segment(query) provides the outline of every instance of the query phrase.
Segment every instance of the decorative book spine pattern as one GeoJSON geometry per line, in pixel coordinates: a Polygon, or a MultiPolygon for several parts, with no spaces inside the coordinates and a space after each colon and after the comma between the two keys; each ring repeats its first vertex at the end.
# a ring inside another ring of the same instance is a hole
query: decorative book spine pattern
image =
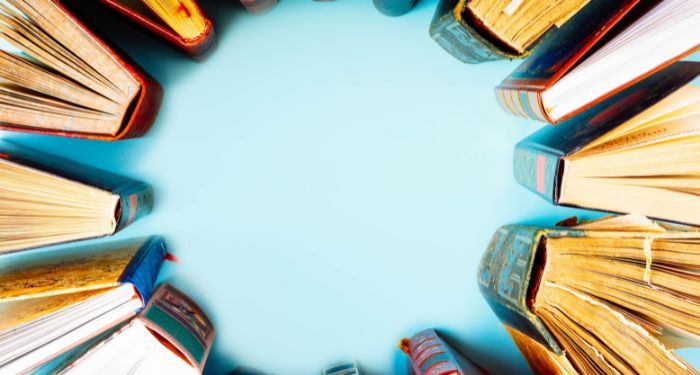
{"type": "Polygon", "coordinates": [[[551,123],[555,123],[548,114],[542,103],[541,95],[541,91],[513,88],[502,86],[498,86],[495,91],[497,101],[502,109],[514,115],[521,117],[551,123]]]}
{"type": "Polygon", "coordinates": [[[549,202],[555,204],[558,202],[559,173],[562,153],[538,145],[523,141],[516,146],[513,159],[513,170],[516,181],[531,191],[537,194],[549,202]]]}
{"type": "Polygon", "coordinates": [[[187,358],[193,366],[201,371],[211,348],[215,332],[213,325],[201,308],[193,301],[181,292],[169,284],[161,284],[154,293],[140,317],[148,327],[155,331],[165,338],[187,358]]]}
{"type": "Polygon", "coordinates": [[[477,273],[480,290],[494,312],[501,321],[544,345],[556,354],[563,353],[551,334],[539,318],[529,310],[527,302],[528,294],[535,257],[540,242],[546,231],[540,228],[514,225],[500,227],[492,238],[481,261],[477,273]]]}
{"type": "Polygon", "coordinates": [[[442,339],[436,331],[432,329],[428,329],[420,332],[409,339],[403,339],[399,344],[400,349],[406,353],[409,357],[412,374],[421,375],[436,375],[449,374],[472,375],[479,375],[486,374],[486,372],[453,348],[446,342],[442,339]]]}
{"type": "Polygon", "coordinates": [[[114,192],[119,194],[120,198],[120,212],[118,220],[118,224],[115,231],[119,231],[129,225],[136,220],[150,213],[153,206],[153,191],[150,185],[141,182],[137,182],[122,188],[114,192]]]}
{"type": "Polygon", "coordinates": [[[167,253],[165,244],[162,238],[158,236],[154,236],[145,241],[126,269],[119,280],[124,283],[131,283],[136,288],[145,304],[151,297],[158,274],[167,253]]]}
{"type": "Polygon", "coordinates": [[[456,58],[463,62],[472,64],[498,60],[506,58],[517,58],[518,56],[508,54],[497,47],[487,40],[482,36],[462,19],[461,10],[464,8],[465,0],[442,0],[438,6],[434,17],[430,26],[430,35],[441,47],[456,58]]]}

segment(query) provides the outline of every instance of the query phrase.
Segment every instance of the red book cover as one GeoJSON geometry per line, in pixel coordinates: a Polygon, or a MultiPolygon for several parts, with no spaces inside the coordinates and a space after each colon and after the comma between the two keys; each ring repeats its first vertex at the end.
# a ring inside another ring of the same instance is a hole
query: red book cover
{"type": "Polygon", "coordinates": [[[139,90],[122,120],[122,124],[118,131],[113,135],[87,133],[65,129],[56,129],[33,127],[18,126],[6,123],[0,123],[0,130],[18,131],[60,136],[91,139],[111,141],[142,136],[150,128],[156,117],[162,101],[163,91],[159,83],[145,72],[124,53],[117,49],[106,39],[99,36],[66,7],[71,5],[62,0],[50,0],[82,31],[99,46],[110,52],[116,62],[126,70],[139,84],[139,90]]]}
{"type": "Polygon", "coordinates": [[[633,80],[603,95],[572,112],[558,118],[553,117],[543,103],[542,94],[569,72],[616,35],[652,8],[657,2],[641,2],[637,0],[626,0],[614,5],[604,2],[592,2],[587,5],[568,22],[540,48],[535,50],[521,65],[496,88],[496,96],[499,103],[505,110],[521,117],[529,118],[554,124],[567,119],[579,113],[637,82],[657,72],[693,52],[697,47],[672,58],[633,80]]]}
{"type": "Polygon", "coordinates": [[[163,22],[159,20],[146,9],[139,10],[130,6],[119,0],[100,0],[107,6],[115,10],[132,21],[142,26],[154,35],[163,40],[169,43],[195,59],[199,59],[212,47],[216,44],[216,36],[211,22],[199,6],[196,1],[192,1],[192,10],[181,3],[181,11],[189,15],[195,12],[204,17],[205,27],[199,36],[192,38],[183,38],[163,22]]]}
{"type": "Polygon", "coordinates": [[[418,333],[409,339],[405,338],[399,344],[400,349],[408,355],[409,359],[410,373],[417,375],[486,375],[487,372],[453,348],[433,329],[428,329],[418,333]]]}

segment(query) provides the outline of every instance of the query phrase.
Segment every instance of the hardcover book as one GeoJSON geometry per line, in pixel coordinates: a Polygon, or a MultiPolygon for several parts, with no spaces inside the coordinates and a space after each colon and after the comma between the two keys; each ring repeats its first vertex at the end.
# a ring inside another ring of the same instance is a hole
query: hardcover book
{"type": "Polygon", "coordinates": [[[252,14],[259,14],[269,10],[276,6],[278,2],[277,0],[240,0],[241,4],[245,7],[248,12],[252,14]]]}
{"type": "Polygon", "coordinates": [[[74,348],[130,318],[142,309],[151,295],[158,272],[166,255],[165,245],[158,236],[141,239],[111,242],[62,250],[43,251],[6,256],[0,260],[0,372],[4,374],[24,373],[74,348]]]}
{"type": "Polygon", "coordinates": [[[120,176],[55,156],[38,152],[6,142],[0,142],[0,254],[54,244],[104,236],[113,234],[150,212],[153,199],[152,188],[143,182],[120,176]]]}
{"type": "Polygon", "coordinates": [[[416,0],[373,0],[375,8],[385,15],[394,17],[402,15],[407,13],[414,7],[416,0]]]}
{"type": "Polygon", "coordinates": [[[465,63],[479,63],[507,58],[511,59],[524,57],[542,40],[546,39],[548,34],[552,33],[564,24],[586,4],[588,0],[444,0],[440,0],[430,27],[430,35],[442,48],[455,57],[465,63]]]}
{"type": "Polygon", "coordinates": [[[483,369],[452,347],[433,329],[430,329],[419,332],[410,338],[403,338],[399,344],[399,348],[409,356],[409,373],[417,375],[482,375],[487,374],[483,369]]]}
{"type": "Polygon", "coordinates": [[[104,4],[118,12],[132,21],[144,27],[154,35],[169,43],[194,58],[199,58],[216,43],[216,38],[212,23],[199,6],[196,0],[101,0],[104,4]]]}
{"type": "Polygon", "coordinates": [[[644,373],[667,374],[697,374],[696,370],[672,351],[676,348],[698,344],[700,329],[700,291],[696,275],[700,265],[700,234],[695,227],[672,226],[655,222],[637,214],[579,223],[573,218],[555,227],[509,225],[502,227],[494,234],[483,257],[477,273],[480,290],[528,362],[534,373],[551,374],[625,374],[644,373]]]}
{"type": "Polygon", "coordinates": [[[700,46],[700,4],[696,1],[676,0],[654,1],[625,0],[613,5],[605,1],[592,1],[579,12],[543,45],[539,48],[496,88],[496,99],[505,110],[519,116],[552,123],[563,121],[690,54],[700,46]]]}
{"type": "Polygon", "coordinates": [[[155,119],[162,97],[162,90],[158,84],[122,54],[117,52],[82,23],[58,0],[7,0],[0,5],[1,24],[3,30],[0,34],[0,106],[0,129],[105,140],[114,140],[139,136],[145,133],[155,119]]]}
{"type": "Polygon", "coordinates": [[[210,320],[201,308],[182,292],[168,284],[161,284],[154,292],[148,303],[141,313],[113,335],[98,343],[61,373],[68,374],[103,374],[107,373],[122,374],[201,374],[214,339],[215,330],[210,320]]]}
{"type": "Polygon", "coordinates": [[[637,213],[661,219],[692,224],[700,224],[700,199],[697,193],[700,188],[700,152],[697,146],[700,141],[700,87],[693,86],[692,82],[700,73],[700,62],[679,62],[619,93],[577,116],[554,127],[544,127],[516,145],[513,166],[516,180],[534,193],[555,204],[622,213],[637,213]]]}

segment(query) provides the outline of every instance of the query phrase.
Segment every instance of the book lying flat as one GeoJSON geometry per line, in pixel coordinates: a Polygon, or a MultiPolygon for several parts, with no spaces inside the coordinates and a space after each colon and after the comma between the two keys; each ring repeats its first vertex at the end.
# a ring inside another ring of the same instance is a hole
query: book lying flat
{"type": "Polygon", "coordinates": [[[117,332],[95,345],[60,373],[65,374],[184,374],[201,374],[214,339],[215,329],[207,316],[200,307],[183,293],[169,284],[161,284],[155,291],[143,311],[117,332]]]}
{"type": "Polygon", "coordinates": [[[277,0],[240,0],[241,4],[245,7],[248,12],[252,14],[259,14],[269,10],[276,6],[278,2],[277,0]]]}
{"type": "Polygon", "coordinates": [[[543,128],[516,145],[513,162],[514,174],[518,182],[551,203],[621,213],[638,213],[655,218],[691,224],[700,224],[700,157],[700,151],[697,146],[700,141],[700,88],[690,84],[700,73],[700,62],[683,62],[677,63],[625,90],[579,115],[556,126],[543,128]]]}
{"type": "Polygon", "coordinates": [[[196,0],[100,0],[105,4],[145,28],[158,37],[166,41],[194,58],[199,58],[216,43],[216,38],[212,23],[199,6],[196,0]]]}
{"type": "Polygon", "coordinates": [[[513,339],[535,373],[552,374],[698,374],[696,370],[672,351],[683,346],[697,346],[700,332],[700,287],[697,272],[700,267],[700,233],[697,228],[665,225],[637,215],[629,215],[579,223],[574,218],[557,227],[510,225],[502,227],[494,234],[479,266],[478,279],[480,290],[513,339]]]}
{"type": "Polygon", "coordinates": [[[120,176],[55,156],[38,152],[6,142],[0,142],[0,254],[42,246],[110,235],[124,228],[151,211],[153,198],[152,188],[143,182],[120,176]]]}
{"type": "Polygon", "coordinates": [[[162,98],[162,90],[158,84],[122,54],[118,53],[86,27],[58,0],[5,0],[0,3],[0,79],[0,129],[106,140],[114,140],[139,136],[146,132],[155,118],[162,98]]]}
{"type": "Polygon", "coordinates": [[[62,250],[41,251],[0,258],[0,373],[7,374],[23,373],[80,345],[91,338],[132,317],[142,308],[151,295],[157,275],[166,254],[165,245],[159,237],[105,243],[62,250]]]}
{"type": "Polygon", "coordinates": [[[377,10],[384,14],[388,16],[399,16],[407,13],[414,7],[416,0],[373,0],[374,5],[377,10]]]}
{"type": "Polygon", "coordinates": [[[700,48],[700,3],[696,1],[676,0],[652,1],[626,0],[612,6],[607,1],[593,1],[579,12],[543,45],[539,48],[496,88],[496,99],[505,110],[519,116],[552,123],[556,123],[575,115],[621,90],[679,60],[700,48]]]}
{"type": "Polygon", "coordinates": [[[482,375],[488,373],[451,346],[433,329],[429,329],[417,333],[412,338],[403,338],[399,344],[399,348],[409,356],[409,373],[417,375],[482,375]]]}
{"type": "MultiPolygon", "coordinates": [[[[438,6],[430,26],[430,35],[441,47],[458,59],[466,63],[479,63],[507,58],[511,59],[524,57],[539,43],[564,24],[586,4],[587,0],[441,0],[438,6]]],[[[612,8],[617,7],[614,3],[607,5],[612,8]]]]}

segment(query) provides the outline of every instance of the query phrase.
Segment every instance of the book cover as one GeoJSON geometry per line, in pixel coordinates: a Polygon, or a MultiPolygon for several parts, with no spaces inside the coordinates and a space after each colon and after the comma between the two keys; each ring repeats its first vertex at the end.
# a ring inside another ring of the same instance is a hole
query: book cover
{"type": "Polygon", "coordinates": [[[449,374],[462,375],[481,375],[486,374],[486,371],[452,347],[433,329],[427,329],[416,334],[410,338],[404,338],[399,344],[399,348],[408,355],[410,369],[412,374],[421,375],[445,375],[449,374]]]}

